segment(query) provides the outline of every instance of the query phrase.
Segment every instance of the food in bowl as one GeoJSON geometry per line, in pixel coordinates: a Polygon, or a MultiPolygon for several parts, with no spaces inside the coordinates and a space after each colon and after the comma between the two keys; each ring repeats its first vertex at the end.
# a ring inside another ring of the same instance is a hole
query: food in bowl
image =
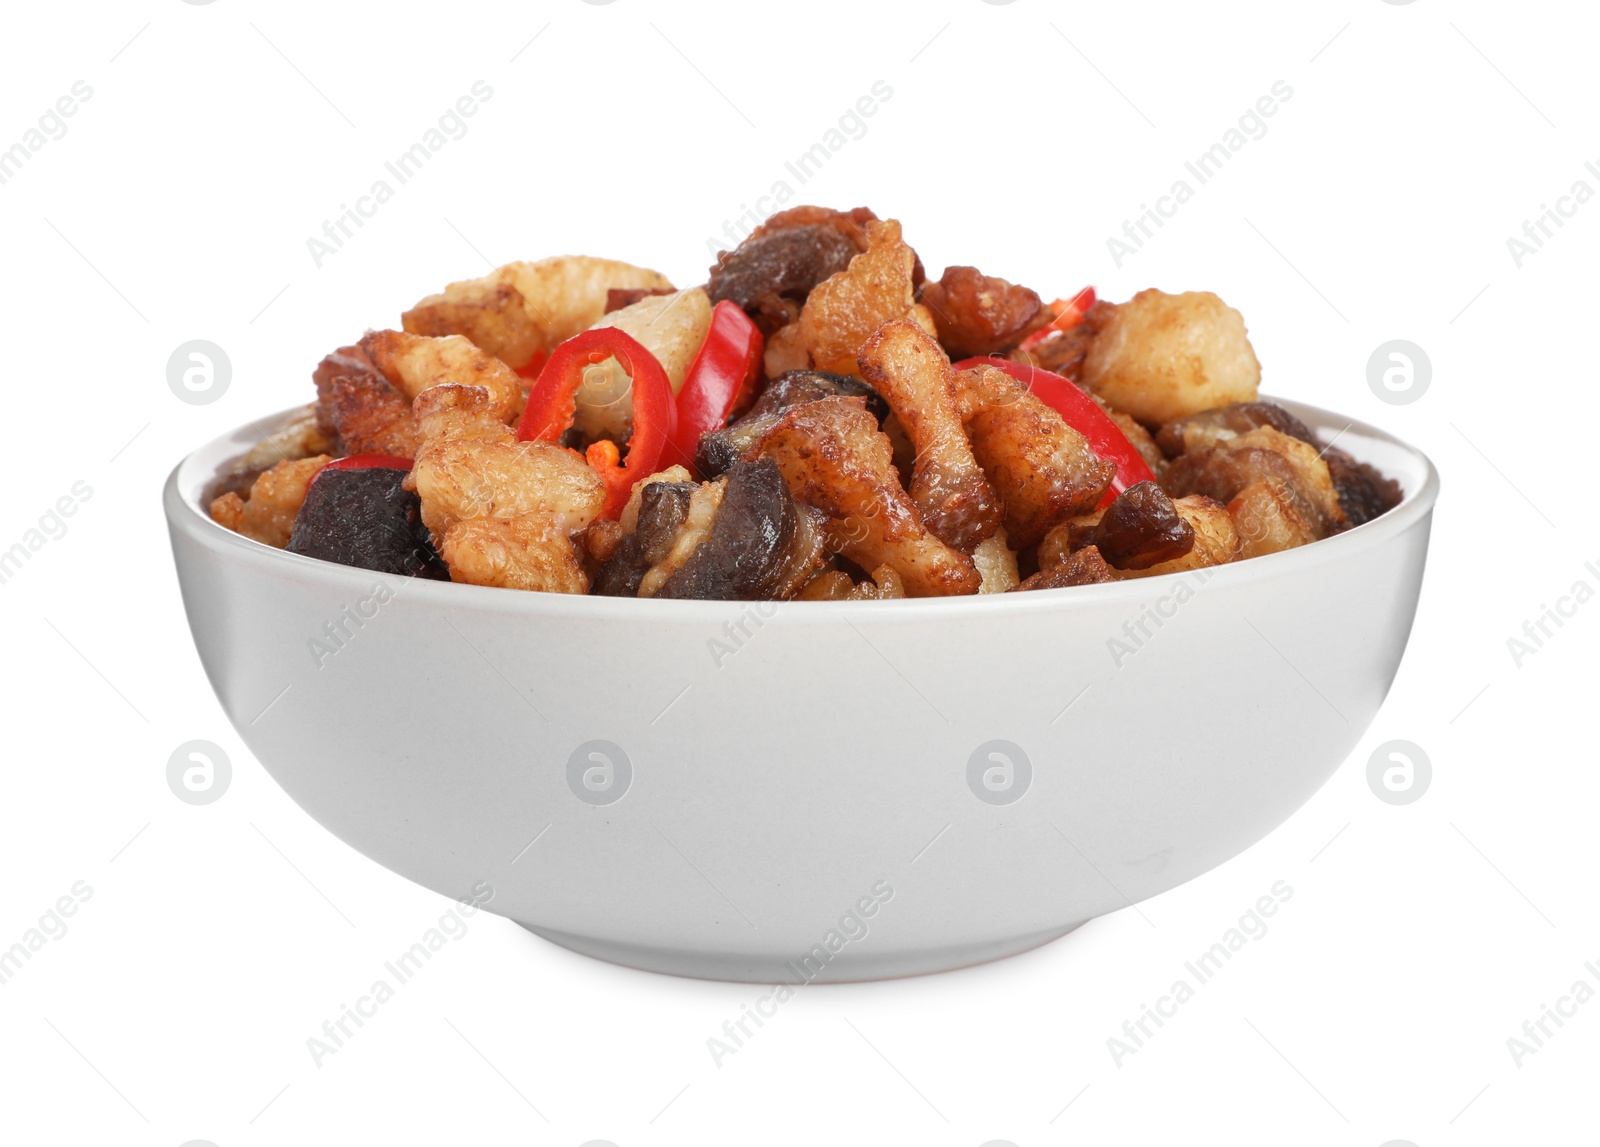
{"type": "Polygon", "coordinates": [[[328,355],[313,372],[317,401],[224,471],[209,507],[214,520],[256,541],[327,561],[386,573],[535,591],[620,597],[758,601],[874,600],[1068,588],[1213,567],[1315,543],[1383,515],[1402,500],[1399,484],[1318,436],[1290,411],[1257,395],[1261,371],[1240,315],[1212,293],[1144,291],[1117,305],[1087,289],[1048,305],[1032,290],[960,265],[931,281],[895,219],[803,206],[776,214],[711,268],[706,284],[679,290],[657,272],[610,260],[571,256],[507,265],[480,279],[452,284],[404,313],[400,330],[373,331],[328,355]]]}

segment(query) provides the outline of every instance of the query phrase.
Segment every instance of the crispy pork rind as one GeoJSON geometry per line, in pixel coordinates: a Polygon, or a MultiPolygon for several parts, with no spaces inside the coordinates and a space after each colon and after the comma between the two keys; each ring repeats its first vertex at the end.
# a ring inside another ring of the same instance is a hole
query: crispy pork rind
{"type": "Polygon", "coordinates": [[[891,566],[884,565],[873,571],[869,580],[855,582],[849,574],[837,569],[823,571],[808,581],[797,596],[797,600],[816,601],[857,601],[901,599],[907,596],[903,581],[891,566]]]}
{"type": "Polygon", "coordinates": [[[213,521],[254,540],[280,549],[286,547],[293,533],[296,516],[305,500],[308,487],[318,471],[333,459],[327,454],[308,458],[279,462],[260,474],[251,486],[247,499],[234,492],[224,493],[213,500],[209,509],[213,521]]]}
{"type": "Polygon", "coordinates": [[[747,452],[746,459],[771,458],[782,472],[794,496],[825,514],[828,548],[870,571],[887,564],[902,578],[907,595],[915,597],[975,593],[982,581],[970,557],[942,542],[925,527],[900,484],[893,464],[891,447],[861,398],[831,397],[793,407],[747,452]]]}
{"type": "Polygon", "coordinates": [[[825,372],[802,369],[789,371],[771,379],[746,413],[729,426],[703,434],[696,446],[695,467],[702,476],[711,477],[722,473],[730,467],[793,406],[823,398],[841,395],[864,398],[868,409],[881,424],[889,412],[888,404],[868,385],[858,378],[825,372]]]}
{"type": "Polygon", "coordinates": [[[924,283],[919,299],[933,314],[940,342],[954,359],[1003,353],[1017,345],[1032,326],[1043,304],[1036,292],[1003,279],[985,275],[975,267],[958,265],[946,268],[940,280],[924,283]]]}
{"type": "Polygon", "coordinates": [[[1094,341],[1116,313],[1116,306],[1104,300],[1098,300],[1075,325],[1062,332],[1053,335],[1027,349],[1019,346],[1008,353],[1007,357],[1014,361],[1049,371],[1075,381],[1080,377],[1083,363],[1094,341]]]}
{"type": "Polygon", "coordinates": [[[409,400],[384,378],[360,345],[342,347],[325,357],[312,374],[318,394],[316,413],[318,427],[337,444],[339,453],[378,453],[411,458],[420,441],[409,400]]]}
{"type": "MultiPolygon", "coordinates": [[[[1225,505],[1201,494],[1172,499],[1171,505],[1192,534],[1193,544],[1179,556],[1140,568],[1120,568],[1108,561],[1107,566],[1115,580],[1145,577],[1168,573],[1184,572],[1232,562],[1242,557],[1242,545],[1236,526],[1225,505]]],[[[1053,529],[1040,544],[1037,553],[1041,570],[1046,570],[1089,548],[1100,549],[1094,544],[1098,526],[1105,512],[1097,511],[1080,517],[1053,529]]]]}
{"type": "Polygon", "coordinates": [[[980,543],[973,551],[972,556],[981,578],[980,594],[1007,592],[1017,587],[1020,581],[1017,553],[1009,548],[1005,533],[1002,528],[994,535],[980,543]]]}
{"type": "Polygon", "coordinates": [[[799,321],[795,319],[774,332],[766,341],[763,359],[764,370],[768,377],[772,378],[792,370],[807,369],[810,365],[810,357],[802,341],[799,321]]]}
{"type": "Polygon", "coordinates": [[[1090,347],[1081,367],[1081,379],[1111,406],[1147,423],[1164,423],[1228,403],[1254,401],[1260,379],[1260,368],[1239,313],[1209,291],[1170,295],[1151,288],[1116,307],[1090,347]]]}
{"type": "Polygon", "coordinates": [[[1313,432],[1299,419],[1281,406],[1269,402],[1254,401],[1237,403],[1201,411],[1161,425],[1156,434],[1156,442],[1168,457],[1176,457],[1185,453],[1199,451],[1265,426],[1312,445],[1317,444],[1313,432]]]}
{"type": "Polygon", "coordinates": [[[630,306],[650,296],[669,295],[676,293],[672,288],[609,288],[607,292],[605,313],[609,314],[630,306]]]}
{"type": "Polygon", "coordinates": [[[851,261],[847,269],[819,284],[810,292],[799,318],[798,338],[816,369],[846,374],[857,374],[857,356],[863,343],[885,322],[910,315],[915,304],[912,274],[915,256],[903,241],[898,221],[868,221],[869,248],[851,261]]]}
{"type": "Polygon", "coordinates": [[[481,278],[452,283],[441,293],[423,299],[401,317],[406,332],[426,336],[462,335],[515,370],[522,369],[569,338],[593,325],[605,312],[609,289],[671,289],[672,283],[657,272],[614,260],[582,256],[558,256],[533,262],[512,262],[481,278]]]}
{"type": "Polygon", "coordinates": [[[891,407],[916,453],[908,492],[925,525],[947,544],[968,553],[1000,527],[1000,505],[974,455],[963,428],[959,406],[957,376],[937,341],[910,320],[895,320],[882,325],[864,344],[858,358],[861,376],[891,407]]]}
{"type": "Polygon", "coordinates": [[[747,311],[768,336],[790,320],[784,299],[802,301],[817,284],[844,270],[861,248],[841,229],[825,223],[809,223],[750,236],[734,250],[722,252],[711,269],[707,290],[713,302],[728,300],[747,311]]]}
{"type": "Polygon", "coordinates": [[[317,424],[346,454],[379,453],[412,458],[421,440],[411,403],[425,388],[446,383],[480,386],[490,395],[492,411],[503,421],[513,417],[521,400],[521,385],[515,373],[500,360],[459,335],[434,338],[389,330],[369,332],[354,346],[340,348],[321,361],[313,376],[318,391],[317,424]]]}
{"type": "MultiPolygon", "coordinates": [[[[880,218],[870,208],[858,207],[844,211],[812,205],[801,205],[775,213],[753,231],[748,238],[755,239],[780,230],[817,224],[823,224],[834,228],[851,241],[858,253],[866,251],[869,246],[868,224],[880,218]]],[[[925,279],[925,269],[913,250],[913,287],[919,287],[925,279]]]]}
{"type": "Polygon", "coordinates": [[[422,498],[422,518],[455,582],[567,593],[586,593],[589,583],[573,536],[590,524],[606,500],[604,481],[575,453],[545,441],[518,442],[512,430],[499,419],[489,392],[480,387],[446,384],[425,389],[414,402],[422,442],[406,484],[422,498]]]}
{"type": "Polygon", "coordinates": [[[1165,455],[1156,440],[1144,426],[1135,419],[1123,412],[1112,409],[1101,402],[1101,406],[1149,467],[1158,480],[1162,475],[1168,463],[1165,455]]]}
{"type": "Polygon", "coordinates": [[[1095,545],[1111,566],[1121,570],[1143,569],[1184,556],[1193,548],[1196,538],[1193,528],[1178,510],[1170,496],[1153,481],[1144,481],[1129,487],[1096,516],[1092,526],[1074,527],[1071,545],[1074,551],[1084,545],[1095,545]]]}
{"type": "Polygon", "coordinates": [[[1118,581],[1116,572],[1109,565],[1095,546],[1091,545],[1065,555],[1062,560],[1041,569],[1014,588],[1020,591],[1062,588],[1118,581]]]}
{"type": "Polygon", "coordinates": [[[1226,506],[1240,536],[1241,556],[1248,558],[1284,551],[1317,540],[1318,530],[1301,510],[1287,483],[1264,479],[1248,483],[1226,506]]]}
{"type": "MultiPolygon", "coordinates": [[[[1248,402],[1202,412],[1161,426],[1156,440],[1169,457],[1199,451],[1266,426],[1316,448],[1319,444],[1314,433],[1299,419],[1279,405],[1266,402],[1248,402]]],[[[1327,465],[1334,490],[1349,526],[1363,524],[1395,507],[1403,495],[1398,483],[1331,444],[1317,451],[1327,465]]]]}
{"type": "Polygon", "coordinates": [[[427,388],[446,383],[481,387],[489,393],[493,413],[500,421],[509,421],[516,412],[520,400],[521,384],[514,371],[501,360],[462,336],[424,337],[402,332],[385,330],[370,332],[361,339],[360,347],[377,370],[409,403],[427,388]]]}
{"type": "Polygon", "coordinates": [[[1095,506],[1115,475],[1115,464],[1096,457],[1084,436],[1022,384],[997,368],[981,366],[958,374],[964,428],[976,459],[1004,507],[1003,522],[1011,546],[1019,550],[1035,544],[1054,526],[1095,506]]]}
{"type": "Polygon", "coordinates": [[[1305,520],[1312,525],[1318,538],[1345,528],[1347,523],[1327,465],[1312,445],[1264,425],[1244,434],[1219,441],[1213,446],[1183,455],[1170,465],[1162,484],[1172,495],[1203,494],[1225,503],[1233,500],[1252,482],[1263,480],[1282,485],[1305,520]]]}
{"type": "Polygon", "coordinates": [[[857,253],[866,251],[870,243],[866,225],[880,219],[870,208],[860,207],[845,211],[813,205],[800,205],[775,213],[752,231],[745,241],[756,240],[780,231],[806,226],[823,225],[834,229],[851,243],[857,253]]]}

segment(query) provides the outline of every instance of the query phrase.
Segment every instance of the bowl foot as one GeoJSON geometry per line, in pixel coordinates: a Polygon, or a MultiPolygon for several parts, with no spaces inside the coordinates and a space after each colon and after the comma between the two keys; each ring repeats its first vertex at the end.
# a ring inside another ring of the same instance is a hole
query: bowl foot
{"type": "Polygon", "coordinates": [[[872,951],[870,942],[850,944],[825,964],[805,963],[798,957],[785,959],[755,953],[719,952],[645,946],[592,938],[517,922],[544,940],[586,956],[634,969],[699,979],[767,984],[847,983],[907,977],[959,969],[1020,954],[1062,937],[1086,922],[998,941],[935,948],[882,952],[872,951]]]}

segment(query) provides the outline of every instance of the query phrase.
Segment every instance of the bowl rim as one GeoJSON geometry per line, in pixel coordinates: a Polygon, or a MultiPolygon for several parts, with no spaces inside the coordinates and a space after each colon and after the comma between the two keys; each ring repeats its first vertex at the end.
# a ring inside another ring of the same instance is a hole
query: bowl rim
{"type": "MultiPolygon", "coordinates": [[[[228,443],[239,443],[244,430],[263,436],[306,408],[302,405],[245,423],[189,453],[173,469],[163,487],[163,507],[175,541],[179,533],[218,556],[240,561],[263,574],[341,591],[369,592],[375,581],[404,584],[403,597],[414,602],[481,612],[580,619],[720,624],[730,616],[755,611],[762,625],[932,619],[974,621],[997,616],[1121,604],[1139,608],[1164,586],[1175,587],[1194,570],[1114,582],[1016,593],[870,601],[671,601],[539,592],[388,575],[290,553],[240,535],[214,521],[196,497],[203,484],[192,471],[228,443]]],[[[1382,516],[1333,537],[1290,550],[1207,568],[1206,585],[1234,586],[1278,578],[1377,548],[1412,529],[1430,514],[1441,488],[1438,471],[1424,452],[1372,424],[1305,403],[1262,394],[1259,399],[1282,405],[1317,431],[1342,424],[1334,439],[1349,434],[1382,442],[1404,454],[1421,478],[1405,490],[1401,503],[1382,516]]]]}

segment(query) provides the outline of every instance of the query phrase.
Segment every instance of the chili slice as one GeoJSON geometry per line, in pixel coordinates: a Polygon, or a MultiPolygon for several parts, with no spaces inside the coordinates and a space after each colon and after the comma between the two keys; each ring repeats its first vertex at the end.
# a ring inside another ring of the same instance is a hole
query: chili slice
{"type": "Polygon", "coordinates": [[[1027,336],[1022,342],[1019,349],[1030,350],[1050,338],[1077,325],[1096,301],[1096,292],[1092,286],[1086,286],[1070,300],[1056,299],[1050,306],[1056,317],[1050,323],[1027,336]]]}
{"type": "Polygon", "coordinates": [[[608,493],[599,517],[615,520],[626,505],[635,482],[656,471],[675,426],[676,414],[670,382],[653,353],[617,327],[605,327],[582,332],[556,347],[532,387],[516,434],[520,440],[556,441],[572,426],[576,413],[576,398],[586,368],[614,357],[631,379],[632,429],[625,460],[617,443],[605,439],[589,445],[585,459],[604,479],[608,493]]]}
{"type": "Polygon", "coordinates": [[[668,461],[694,469],[693,460],[701,434],[723,428],[733,414],[748,402],[760,377],[764,346],[763,336],[741,307],[725,299],[716,304],[705,339],[690,366],[676,400],[677,414],[676,428],[668,444],[668,461]]]}

